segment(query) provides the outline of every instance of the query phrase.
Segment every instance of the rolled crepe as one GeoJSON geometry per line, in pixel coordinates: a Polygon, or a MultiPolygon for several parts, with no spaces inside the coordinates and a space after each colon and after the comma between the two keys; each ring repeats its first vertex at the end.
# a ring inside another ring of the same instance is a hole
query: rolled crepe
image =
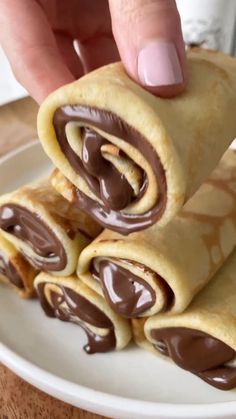
{"type": "MultiPolygon", "coordinates": [[[[184,313],[176,315],[161,315],[150,318],[145,322],[144,328],[145,336],[149,343],[149,348],[160,354],[170,358],[179,366],[195,374],[211,385],[223,390],[228,390],[236,387],[236,329],[235,325],[236,321],[236,251],[234,251],[220,271],[216,275],[204,290],[201,291],[184,313]]],[[[143,324],[138,321],[134,321],[134,334],[139,345],[144,345],[148,349],[148,345],[144,338],[144,334],[142,334],[143,324]]]]}
{"type": "Polygon", "coordinates": [[[110,306],[119,314],[128,318],[133,318],[141,316],[151,316],[162,311],[170,310],[175,313],[182,312],[189,304],[193,298],[206,284],[223,264],[236,244],[236,151],[228,150],[218,167],[207,181],[200,188],[178,215],[167,226],[160,228],[156,225],[144,231],[125,236],[106,230],[81,253],[78,265],[78,273],[84,282],[98,292],[103,293],[110,306]]]}
{"type": "Polygon", "coordinates": [[[21,252],[36,269],[44,271],[49,271],[53,274],[62,275],[71,275],[75,270],[80,252],[102,229],[86,214],[75,208],[59,194],[55,190],[51,185],[49,180],[47,179],[36,183],[24,186],[13,192],[0,197],[0,227],[3,235],[8,240],[21,252]]]}
{"type": "Polygon", "coordinates": [[[30,298],[34,292],[33,281],[36,275],[36,271],[16,248],[0,234],[0,282],[2,282],[12,286],[22,298],[30,298]]]}
{"type": "Polygon", "coordinates": [[[128,77],[120,63],[108,65],[89,74],[71,84],[62,87],[50,95],[41,106],[38,116],[38,134],[45,151],[55,165],[69,181],[72,191],[73,201],[105,227],[123,234],[127,234],[145,229],[158,222],[162,226],[168,223],[208,176],[216,165],[236,134],[235,108],[236,104],[236,59],[220,53],[198,49],[188,52],[188,86],[184,93],[175,98],[169,99],[158,98],[147,92],[128,77]]]}
{"type": "Polygon", "coordinates": [[[112,350],[120,350],[128,344],[131,338],[131,329],[129,323],[115,314],[106,303],[103,298],[85,285],[76,276],[64,277],[54,277],[47,273],[40,273],[35,280],[35,287],[42,307],[46,315],[50,317],[55,317],[63,321],[71,322],[81,327],[86,333],[89,342],[84,346],[84,350],[90,354],[98,352],[106,352],[112,350]]]}

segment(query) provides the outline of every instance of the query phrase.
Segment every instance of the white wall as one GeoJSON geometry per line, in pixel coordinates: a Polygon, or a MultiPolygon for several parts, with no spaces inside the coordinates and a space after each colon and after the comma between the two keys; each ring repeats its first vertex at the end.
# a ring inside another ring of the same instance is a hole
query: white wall
{"type": "Polygon", "coordinates": [[[19,98],[23,97],[27,95],[27,93],[23,88],[15,79],[13,75],[9,64],[2,49],[0,47],[0,105],[2,105],[12,100],[15,100],[19,98]]]}

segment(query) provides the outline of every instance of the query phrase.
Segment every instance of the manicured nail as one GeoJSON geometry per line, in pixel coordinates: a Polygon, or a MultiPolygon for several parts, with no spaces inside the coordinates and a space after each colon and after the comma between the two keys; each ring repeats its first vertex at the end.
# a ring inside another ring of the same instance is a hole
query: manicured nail
{"type": "Polygon", "coordinates": [[[164,40],[158,40],[150,43],[145,46],[140,52],[138,58],[138,72],[139,78],[142,84],[148,86],[163,86],[181,84],[183,81],[183,76],[182,71],[176,49],[175,44],[164,40]]]}

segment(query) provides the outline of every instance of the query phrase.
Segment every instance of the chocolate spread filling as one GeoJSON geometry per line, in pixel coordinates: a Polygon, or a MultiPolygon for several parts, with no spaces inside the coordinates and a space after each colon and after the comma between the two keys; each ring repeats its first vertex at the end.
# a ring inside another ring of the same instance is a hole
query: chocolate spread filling
{"type": "Polygon", "coordinates": [[[174,362],[180,367],[189,371],[195,374],[211,385],[222,390],[229,390],[236,387],[236,368],[224,365],[235,358],[235,351],[223,342],[203,332],[197,330],[181,327],[172,328],[154,329],[151,332],[151,336],[156,342],[153,346],[164,355],[171,357],[174,362]]]}
{"type": "Polygon", "coordinates": [[[46,283],[40,283],[37,287],[37,291],[41,305],[46,315],[50,317],[55,317],[62,321],[71,322],[80,326],[85,332],[89,342],[84,346],[84,350],[89,354],[100,352],[106,352],[115,348],[116,344],[116,340],[113,325],[109,318],[99,309],[93,304],[85,298],[77,293],[69,287],[65,287],[61,285],[56,285],[62,291],[62,295],[53,291],[51,293],[51,298],[52,306],[50,305],[45,296],[44,290],[46,283]],[[93,333],[85,323],[85,322],[93,326],[100,328],[105,328],[110,330],[106,336],[100,336],[97,334],[93,333]]]}
{"type": "Polygon", "coordinates": [[[85,180],[93,192],[103,201],[103,206],[90,198],[81,191],[76,188],[76,200],[81,209],[88,213],[98,222],[102,225],[122,234],[126,234],[144,229],[150,226],[160,219],[165,209],[167,196],[167,188],[165,174],[160,160],[151,144],[135,129],[127,124],[122,119],[110,112],[94,108],[77,105],[66,105],[56,110],[54,116],[53,123],[58,142],[62,151],[75,171],[85,180]],[[129,143],[141,152],[151,166],[157,180],[159,192],[158,201],[154,207],[148,211],[142,214],[128,214],[124,212],[126,206],[130,203],[140,199],[145,191],[147,184],[146,174],[143,174],[143,184],[137,197],[134,196],[132,189],[125,177],[109,162],[102,157],[101,150],[101,145],[109,143],[106,139],[90,128],[86,127],[82,129],[83,148],[82,153],[82,159],[74,152],[69,143],[66,136],[66,123],[75,121],[85,125],[88,124],[109,134],[117,137],[129,143]]]}
{"type": "Polygon", "coordinates": [[[53,232],[38,216],[38,215],[19,205],[13,204],[6,205],[3,205],[0,209],[0,228],[6,232],[11,234],[30,245],[36,254],[44,258],[43,262],[37,258],[32,259],[32,263],[41,270],[51,271],[49,270],[58,271],[62,270],[65,268],[67,261],[67,257],[63,246],[53,232]]]}
{"type": "Polygon", "coordinates": [[[85,171],[88,175],[86,179],[90,187],[95,194],[101,198],[105,206],[115,210],[119,210],[126,207],[131,202],[133,193],[132,189],[125,177],[109,162],[102,157],[101,150],[102,145],[108,143],[98,133],[88,128],[83,128],[82,140],[83,142],[82,160],[85,171]]]}
{"type": "MultiPolygon", "coordinates": [[[[113,310],[120,315],[127,318],[134,318],[142,314],[156,303],[156,293],[150,284],[149,284],[143,279],[113,261],[104,260],[99,263],[99,272],[95,272],[94,263],[90,271],[95,278],[101,281],[105,298],[113,310]]],[[[162,289],[166,298],[166,304],[165,309],[170,306],[173,300],[173,292],[163,279],[158,275],[150,270],[142,264],[138,264],[131,261],[127,261],[129,264],[138,266],[142,270],[151,273],[158,284],[162,289]]]]}
{"type": "Polygon", "coordinates": [[[11,262],[7,256],[4,251],[0,250],[0,273],[7,277],[10,282],[15,286],[20,289],[22,289],[24,288],[24,284],[14,265],[11,262]]]}

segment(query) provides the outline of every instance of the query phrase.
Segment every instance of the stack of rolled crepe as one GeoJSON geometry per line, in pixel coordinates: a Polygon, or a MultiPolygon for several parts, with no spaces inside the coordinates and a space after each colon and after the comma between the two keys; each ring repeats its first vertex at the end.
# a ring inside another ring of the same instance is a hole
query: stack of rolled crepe
{"type": "Polygon", "coordinates": [[[79,280],[76,276],[64,277],[56,277],[46,273],[40,273],[35,280],[35,287],[42,307],[45,313],[50,317],[55,317],[63,321],[71,322],[82,328],[87,335],[88,343],[84,346],[84,350],[90,354],[100,352],[106,352],[112,350],[121,350],[128,344],[131,338],[131,329],[129,323],[113,312],[102,297],[89,288],[79,280]]]}
{"type": "Polygon", "coordinates": [[[236,252],[235,250],[222,268],[204,290],[199,293],[184,313],[178,314],[162,315],[150,317],[148,320],[140,319],[133,320],[134,337],[138,345],[152,351],[157,354],[162,355],[167,359],[170,358],[179,366],[195,374],[211,385],[223,390],[228,390],[236,387],[236,252]]]}
{"type": "Polygon", "coordinates": [[[13,192],[0,197],[0,226],[2,236],[12,244],[37,270],[48,271],[54,274],[65,276],[74,273],[77,264],[79,253],[101,230],[97,223],[81,211],[74,207],[58,193],[51,185],[49,178],[35,183],[21,187],[13,192]]]}
{"type": "Polygon", "coordinates": [[[71,322],[76,324],[84,329],[88,337],[88,343],[85,347],[86,353],[104,352],[115,349],[119,350],[126,346],[131,338],[131,329],[130,324],[112,311],[103,298],[80,281],[75,274],[78,258],[81,251],[90,241],[100,233],[101,227],[86,214],[65,200],[51,185],[50,178],[20,188],[0,198],[0,225],[1,229],[0,242],[0,279],[5,282],[12,283],[22,297],[31,297],[35,288],[43,309],[48,316],[71,322]]]}
{"type": "MultiPolygon", "coordinates": [[[[108,304],[102,299],[102,304],[120,316],[127,318],[143,317],[135,322],[143,325],[147,316],[155,316],[161,312],[179,313],[186,309],[193,299],[205,286],[224,263],[236,245],[236,153],[227,152],[217,169],[213,171],[236,134],[235,108],[236,104],[236,60],[221,53],[195,49],[188,52],[187,60],[189,81],[186,91],[175,99],[162,99],[153,96],[132,81],[125,72],[121,64],[113,64],[95,71],[75,82],[59,89],[48,97],[41,107],[38,116],[38,133],[44,149],[56,167],[52,180],[53,187],[72,204],[85,211],[104,227],[108,229],[83,250],[79,258],[77,274],[85,285],[87,292],[96,292],[96,298],[104,296],[108,304]]],[[[47,302],[56,317],[64,318],[64,312],[53,308],[55,299],[57,308],[58,298],[48,295],[47,302]]],[[[72,306],[64,292],[59,291],[62,306],[70,311],[72,306]]]]}
{"type": "Polygon", "coordinates": [[[198,375],[208,382],[223,388],[230,388],[236,384],[233,366],[236,347],[236,335],[234,321],[236,294],[232,271],[236,264],[234,255],[206,289],[202,290],[224,263],[236,245],[236,153],[228,150],[214,173],[212,171],[236,134],[236,60],[220,53],[198,50],[188,52],[189,82],[186,91],[174,99],[155,98],[127,77],[121,64],[113,64],[95,71],[76,82],[63,87],[48,97],[40,109],[38,120],[38,131],[43,147],[57,168],[51,180],[47,179],[21,188],[0,198],[0,226],[2,233],[1,273],[14,281],[26,296],[31,292],[35,270],[41,271],[34,283],[43,308],[48,315],[81,326],[89,336],[85,350],[89,353],[125,348],[131,337],[129,318],[133,319],[134,332],[137,342],[170,356],[180,365],[198,375]],[[16,256],[20,253],[34,268],[25,275],[16,256]],[[108,228],[96,240],[101,225],[108,228]],[[197,354],[193,360],[189,353],[190,345],[197,354]],[[168,315],[157,313],[169,311],[168,315]],[[74,273],[77,265],[77,277],[74,273]],[[226,323],[229,330],[224,329],[226,323]]]}
{"type": "Polygon", "coordinates": [[[128,236],[122,236],[118,233],[106,230],[81,252],[78,265],[78,273],[83,281],[97,292],[104,295],[107,301],[115,312],[127,318],[133,318],[143,316],[151,316],[164,311],[170,310],[175,313],[184,311],[193,298],[208,282],[222,265],[233,250],[236,244],[236,151],[228,150],[218,166],[211,176],[199,189],[182,210],[167,226],[160,228],[156,225],[142,232],[133,233],[128,236]]]}
{"type": "Polygon", "coordinates": [[[31,298],[34,292],[33,282],[36,275],[36,271],[18,250],[10,242],[5,239],[0,232],[0,282],[2,282],[10,285],[17,291],[20,296],[24,298],[31,298]]]}
{"type": "Polygon", "coordinates": [[[166,225],[196,191],[213,170],[233,139],[236,135],[236,120],[235,116],[236,100],[236,60],[219,52],[204,51],[196,49],[188,52],[188,86],[184,93],[173,99],[161,99],[153,96],[131,80],[119,63],[106,66],[91,73],[71,84],[62,87],[48,97],[40,108],[38,119],[38,134],[45,151],[56,166],[67,179],[64,184],[63,194],[97,220],[101,225],[122,234],[127,234],[145,229],[154,224],[166,225]]]}

